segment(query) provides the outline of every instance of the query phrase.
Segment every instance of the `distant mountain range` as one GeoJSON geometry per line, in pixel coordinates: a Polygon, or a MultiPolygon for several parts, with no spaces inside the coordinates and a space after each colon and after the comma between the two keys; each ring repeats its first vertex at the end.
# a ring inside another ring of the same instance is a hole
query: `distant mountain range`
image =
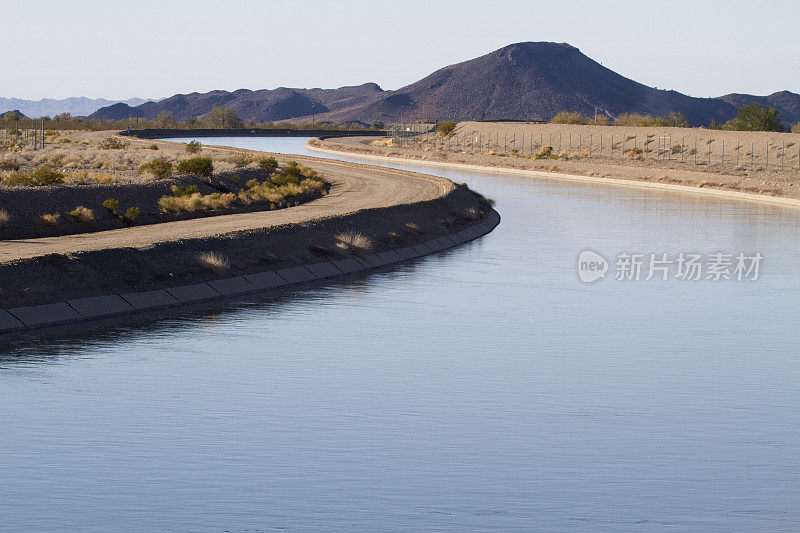
{"type": "Polygon", "coordinates": [[[203,93],[179,94],[157,102],[148,102],[134,107],[123,103],[119,103],[99,110],[93,113],[90,118],[109,120],[117,120],[135,117],[151,119],[163,111],[172,112],[174,120],[184,121],[188,118],[200,116],[210,111],[213,105],[234,108],[242,119],[253,119],[259,122],[275,122],[294,117],[307,115],[312,120],[313,113],[322,114],[354,107],[373,100],[386,92],[374,83],[366,83],[362,85],[343,87],[336,89],[299,89],[285,88],[254,90],[241,89],[233,92],[219,90],[203,93]]]}
{"type": "Polygon", "coordinates": [[[149,100],[138,98],[133,98],[122,101],[99,98],[93,99],[82,97],[74,97],[62,99],[43,99],[35,101],[16,98],[0,98],[0,113],[12,110],[16,110],[28,117],[34,117],[53,116],[62,113],[69,113],[75,116],[86,116],[101,108],[120,102],[130,106],[138,106],[149,100]]]}
{"type": "Polygon", "coordinates": [[[341,123],[357,121],[365,123],[428,120],[548,120],[560,111],[576,111],[592,117],[596,111],[611,117],[624,113],[638,113],[661,116],[674,111],[683,113],[693,125],[708,125],[712,120],[723,122],[736,116],[738,107],[753,102],[759,102],[778,108],[787,127],[800,121],[800,95],[785,90],[768,96],[732,94],[716,98],[697,98],[674,91],[656,89],[629,79],[599,64],[568,43],[526,42],[510,45],[480,57],[440,69],[419,81],[395,91],[385,91],[373,83],[335,89],[293,89],[217,91],[176,95],[160,101],[135,105],[119,103],[98,110],[90,116],[98,119],[153,118],[161,111],[171,111],[175,119],[181,121],[206,114],[214,104],[234,108],[242,119],[263,122],[290,121],[303,123],[328,121],[341,123]]]}

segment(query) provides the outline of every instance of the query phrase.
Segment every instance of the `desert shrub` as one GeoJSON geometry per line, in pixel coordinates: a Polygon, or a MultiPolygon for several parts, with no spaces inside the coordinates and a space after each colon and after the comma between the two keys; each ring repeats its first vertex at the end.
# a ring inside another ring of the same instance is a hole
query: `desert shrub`
{"type": "Polygon", "coordinates": [[[336,235],[336,246],[340,248],[348,251],[357,255],[364,255],[373,249],[374,244],[370,238],[362,233],[352,232],[345,232],[336,235]]]}
{"type": "Polygon", "coordinates": [[[191,196],[193,194],[198,193],[198,187],[195,185],[184,186],[178,185],[173,185],[171,188],[173,195],[177,197],[187,196],[191,196]]]}
{"type": "Polygon", "coordinates": [[[147,147],[151,150],[155,150],[155,151],[159,150],[159,146],[156,144],[152,144],[147,147]]]}
{"type": "Polygon", "coordinates": [[[104,172],[98,172],[85,170],[66,172],[64,179],[65,183],[76,184],[95,183],[108,184],[117,183],[123,181],[125,179],[117,175],[104,172]]]}
{"type": "Polygon", "coordinates": [[[779,111],[772,107],[765,107],[760,103],[754,103],[739,108],[737,117],[727,122],[723,125],[723,129],[730,129],[740,131],[784,131],[779,111]]]}
{"type": "Polygon", "coordinates": [[[293,175],[289,175],[277,173],[271,175],[270,180],[273,184],[277,186],[294,185],[299,185],[301,181],[300,177],[293,175]]]}
{"type": "Polygon", "coordinates": [[[542,146],[539,150],[537,155],[541,156],[542,157],[546,157],[551,155],[553,151],[553,147],[548,145],[544,146],[542,146]]]}
{"type": "Polygon", "coordinates": [[[258,161],[258,166],[263,170],[270,174],[276,171],[278,167],[278,162],[273,156],[268,158],[262,159],[258,161]]]}
{"type": "Polygon", "coordinates": [[[629,157],[634,158],[642,154],[643,150],[637,147],[638,148],[633,148],[627,151],[626,154],[629,157]]]}
{"type": "Polygon", "coordinates": [[[655,117],[648,115],[644,115],[636,113],[624,113],[619,115],[614,121],[614,126],[641,127],[691,127],[685,116],[681,113],[673,112],[668,115],[663,117],[655,117]]]}
{"type": "Polygon", "coordinates": [[[289,161],[286,166],[282,169],[282,173],[287,176],[297,178],[302,178],[303,174],[301,166],[295,161],[289,161]]]}
{"type": "Polygon", "coordinates": [[[675,144],[677,145],[672,146],[671,151],[672,155],[673,154],[679,153],[683,151],[683,147],[679,144],[675,144]]]}
{"type": "Polygon", "coordinates": [[[37,186],[43,186],[60,184],[64,182],[64,174],[53,169],[48,165],[43,165],[35,170],[28,172],[20,172],[12,174],[3,178],[3,182],[8,185],[37,186]]]}
{"type": "Polygon", "coordinates": [[[138,174],[148,173],[159,179],[164,179],[169,177],[172,175],[173,165],[171,161],[157,159],[141,164],[138,170],[138,174]]]}
{"type": "Polygon", "coordinates": [[[102,203],[102,207],[108,210],[112,215],[117,216],[118,214],[119,203],[117,199],[109,198],[102,203]]]}
{"type": "Polygon", "coordinates": [[[591,119],[577,112],[571,112],[561,111],[552,118],[550,122],[560,124],[580,124],[582,125],[589,124],[593,121],[591,119]]]}
{"type": "Polygon", "coordinates": [[[231,157],[231,161],[236,168],[242,168],[247,166],[251,161],[251,157],[246,153],[242,152],[238,152],[231,157]]]}
{"type": "Polygon", "coordinates": [[[609,117],[605,115],[601,115],[597,114],[594,120],[596,124],[599,125],[607,126],[611,124],[611,121],[609,117]]]}
{"type": "Polygon", "coordinates": [[[7,227],[11,218],[11,217],[8,211],[4,209],[0,209],[0,228],[2,228],[7,227]]]}
{"type": "Polygon", "coordinates": [[[55,213],[53,214],[45,214],[40,216],[37,220],[40,225],[49,226],[53,227],[58,226],[60,219],[60,214],[55,213]]]}
{"type": "Polygon", "coordinates": [[[271,204],[283,205],[293,198],[309,194],[325,194],[325,182],[321,176],[311,169],[294,163],[286,166],[291,174],[273,173],[268,181],[260,182],[252,179],[246,183],[245,188],[240,191],[239,196],[244,202],[267,202],[271,204]]]}
{"type": "Polygon", "coordinates": [[[115,137],[109,137],[99,142],[99,148],[109,150],[114,149],[124,149],[129,145],[129,141],[122,140],[115,137]]]}
{"type": "Polygon", "coordinates": [[[76,222],[83,223],[89,223],[95,219],[94,214],[92,210],[83,206],[78,206],[68,213],[71,219],[76,222]]]}
{"type": "Polygon", "coordinates": [[[212,252],[206,252],[198,255],[198,262],[203,268],[210,272],[220,275],[226,272],[230,267],[230,263],[225,257],[220,254],[212,252]]]}
{"type": "Polygon", "coordinates": [[[178,173],[179,172],[194,174],[206,177],[210,177],[213,173],[213,164],[211,158],[207,157],[195,157],[180,161],[177,166],[178,173]]]}
{"type": "Polygon", "coordinates": [[[186,144],[186,152],[190,154],[198,153],[201,150],[202,146],[197,140],[193,140],[186,144]]]}
{"type": "Polygon", "coordinates": [[[793,133],[797,133],[800,134],[800,123],[799,123],[792,127],[790,131],[793,133]]]}
{"type": "Polygon", "coordinates": [[[158,203],[161,210],[167,213],[199,212],[230,207],[236,197],[233,193],[219,194],[221,193],[215,193],[208,195],[202,195],[196,192],[186,195],[165,196],[159,199],[158,203]]]}
{"type": "Polygon", "coordinates": [[[457,126],[455,122],[451,121],[444,121],[436,125],[436,132],[444,136],[451,134],[455,130],[456,126],[457,126]]]}
{"type": "Polygon", "coordinates": [[[6,171],[13,170],[19,170],[20,166],[16,161],[9,159],[0,160],[0,170],[6,171]]]}
{"type": "Polygon", "coordinates": [[[121,217],[122,221],[129,225],[131,225],[134,221],[141,213],[139,207],[129,207],[126,211],[121,217]]]}

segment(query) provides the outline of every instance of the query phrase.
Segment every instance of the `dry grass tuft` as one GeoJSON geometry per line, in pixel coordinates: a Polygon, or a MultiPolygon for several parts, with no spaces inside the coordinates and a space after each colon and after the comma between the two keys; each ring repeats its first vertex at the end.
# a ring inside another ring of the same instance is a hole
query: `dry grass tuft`
{"type": "Polygon", "coordinates": [[[77,206],[76,208],[68,213],[71,219],[76,222],[81,223],[88,223],[96,219],[92,210],[83,206],[77,206]]]}
{"type": "Polygon", "coordinates": [[[37,221],[40,225],[47,226],[52,226],[50,227],[58,226],[60,219],[60,214],[55,213],[53,214],[45,214],[39,217],[37,221]]]}
{"type": "Polygon", "coordinates": [[[197,192],[187,195],[183,195],[165,196],[159,199],[158,203],[160,208],[163,212],[174,213],[205,211],[230,207],[236,197],[233,193],[219,194],[221,193],[215,193],[208,195],[203,195],[197,192]]]}
{"type": "Polygon", "coordinates": [[[2,228],[7,227],[11,217],[7,210],[3,209],[0,209],[0,228],[2,228]]]}
{"type": "Polygon", "coordinates": [[[355,232],[345,232],[339,234],[335,237],[337,241],[336,246],[340,248],[348,251],[357,255],[364,255],[373,249],[374,245],[373,241],[364,234],[355,232]]]}
{"type": "Polygon", "coordinates": [[[222,255],[214,252],[206,252],[200,254],[198,257],[198,261],[203,268],[210,272],[221,275],[230,269],[230,262],[222,255]]]}

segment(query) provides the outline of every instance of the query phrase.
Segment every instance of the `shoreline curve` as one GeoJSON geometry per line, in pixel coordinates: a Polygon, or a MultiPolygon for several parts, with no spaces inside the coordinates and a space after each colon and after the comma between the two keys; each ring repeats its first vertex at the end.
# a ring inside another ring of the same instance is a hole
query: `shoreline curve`
{"type": "Polygon", "coordinates": [[[429,166],[444,168],[497,173],[523,177],[543,178],[564,181],[591,183],[621,187],[632,187],[652,189],[689,194],[704,195],[747,202],[753,202],[800,210],[800,199],[763,195],[729,190],[644,181],[579,175],[573,174],[518,169],[461,163],[433,161],[407,157],[381,156],[354,151],[338,150],[322,147],[312,144],[313,139],[306,144],[306,148],[316,152],[355,157],[378,161],[402,163],[417,163],[429,166]]]}

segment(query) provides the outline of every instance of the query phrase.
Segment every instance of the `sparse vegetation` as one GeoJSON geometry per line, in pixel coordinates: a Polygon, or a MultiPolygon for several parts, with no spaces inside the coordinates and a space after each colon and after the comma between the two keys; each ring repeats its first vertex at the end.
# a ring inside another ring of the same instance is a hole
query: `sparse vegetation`
{"type": "Polygon", "coordinates": [[[172,162],[160,159],[156,159],[145,163],[139,166],[138,172],[139,174],[148,173],[159,179],[169,178],[172,174],[173,170],[173,166],[172,162]]]}
{"type": "Polygon", "coordinates": [[[81,223],[88,223],[94,221],[95,218],[94,213],[91,209],[83,206],[78,206],[68,213],[71,219],[76,222],[81,223]]]}
{"type": "Polygon", "coordinates": [[[173,185],[171,188],[173,195],[177,197],[190,196],[199,192],[196,185],[185,186],[179,185],[173,185]]]}
{"type": "Polygon", "coordinates": [[[236,168],[242,168],[247,166],[251,161],[251,157],[247,153],[243,152],[238,152],[231,157],[231,161],[236,168]]]}
{"type": "Polygon", "coordinates": [[[593,120],[577,112],[573,112],[561,111],[552,118],[550,122],[558,124],[573,124],[584,125],[592,123],[593,120]]]}
{"type": "Polygon", "coordinates": [[[46,214],[42,215],[38,218],[38,222],[40,225],[52,227],[58,226],[60,221],[60,214],[56,213],[51,214],[46,214]]]}
{"type": "Polygon", "coordinates": [[[159,146],[158,145],[154,143],[154,144],[149,145],[148,149],[156,151],[159,150],[159,146]]]}
{"type": "Polygon", "coordinates": [[[193,158],[185,159],[179,162],[177,166],[177,171],[179,172],[199,175],[205,177],[210,177],[213,173],[213,163],[211,158],[207,157],[195,157],[193,158]]]}
{"type": "Polygon", "coordinates": [[[204,269],[220,276],[230,269],[230,262],[222,255],[214,252],[206,252],[200,254],[198,257],[198,262],[204,269]]]}
{"type": "Polygon", "coordinates": [[[457,125],[454,121],[444,121],[436,125],[436,132],[443,136],[451,135],[455,129],[457,125]]]}
{"type": "Polygon", "coordinates": [[[107,150],[114,150],[123,149],[129,146],[129,142],[115,137],[109,137],[99,142],[99,148],[107,150]]]}
{"type": "Polygon", "coordinates": [[[790,131],[793,133],[795,133],[800,134],[800,123],[799,123],[792,127],[790,131]]]}
{"type": "Polygon", "coordinates": [[[192,154],[198,153],[202,149],[202,145],[197,140],[193,140],[188,143],[187,143],[185,148],[187,153],[192,154]]]}
{"type": "Polygon", "coordinates": [[[126,212],[122,215],[121,219],[125,224],[131,225],[140,214],[141,212],[138,207],[131,207],[126,210],[126,212]]]}
{"type": "Polygon", "coordinates": [[[374,245],[371,239],[367,236],[361,233],[353,232],[345,232],[336,235],[336,246],[340,248],[361,256],[365,255],[373,249],[374,245]]]}
{"type": "Polygon", "coordinates": [[[216,193],[205,195],[200,194],[195,186],[184,187],[178,186],[172,186],[173,196],[165,196],[159,199],[158,203],[161,210],[167,213],[189,213],[228,208],[232,204],[236,197],[233,193],[225,193],[227,194],[216,193]]]}
{"type": "Polygon", "coordinates": [[[262,159],[258,161],[258,165],[261,169],[270,174],[274,172],[278,169],[279,164],[277,160],[273,157],[262,159]]]}
{"type": "Polygon", "coordinates": [[[689,122],[683,114],[678,112],[673,112],[668,115],[661,117],[656,117],[634,113],[624,113],[619,115],[614,121],[614,126],[641,127],[690,127],[689,122]]]}
{"type": "Polygon", "coordinates": [[[44,165],[32,171],[28,172],[17,172],[9,175],[2,178],[2,182],[7,185],[14,186],[42,186],[55,185],[63,183],[65,177],[63,173],[55,170],[48,165],[44,165]]]}
{"type": "Polygon", "coordinates": [[[119,204],[118,200],[112,198],[108,198],[102,203],[102,207],[108,210],[113,216],[118,216],[118,212],[119,204]]]}
{"type": "Polygon", "coordinates": [[[8,211],[4,209],[0,209],[0,228],[4,228],[8,226],[10,221],[11,217],[8,211]]]}
{"type": "Polygon", "coordinates": [[[740,131],[773,131],[780,132],[785,131],[778,110],[772,107],[765,107],[760,103],[754,103],[742,107],[738,109],[738,116],[725,123],[721,129],[726,129],[740,131]]]}
{"type": "Polygon", "coordinates": [[[11,159],[4,159],[0,161],[0,171],[19,170],[20,166],[17,162],[11,159]]]}

